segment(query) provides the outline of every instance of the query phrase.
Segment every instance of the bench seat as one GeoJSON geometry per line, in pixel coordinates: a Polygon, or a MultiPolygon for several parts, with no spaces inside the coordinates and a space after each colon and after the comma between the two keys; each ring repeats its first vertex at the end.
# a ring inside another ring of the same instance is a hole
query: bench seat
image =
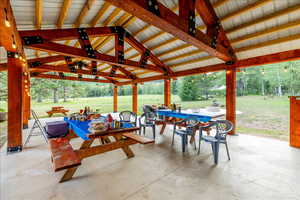
{"type": "Polygon", "coordinates": [[[73,149],[68,139],[62,138],[54,138],[49,140],[49,144],[50,148],[52,161],[54,170],[56,172],[61,170],[70,168],[75,167],[81,165],[81,161],[79,157],[73,149]]]}
{"type": "Polygon", "coordinates": [[[133,133],[125,133],[122,135],[128,138],[130,138],[141,144],[148,144],[156,142],[152,139],[147,138],[133,133]]]}

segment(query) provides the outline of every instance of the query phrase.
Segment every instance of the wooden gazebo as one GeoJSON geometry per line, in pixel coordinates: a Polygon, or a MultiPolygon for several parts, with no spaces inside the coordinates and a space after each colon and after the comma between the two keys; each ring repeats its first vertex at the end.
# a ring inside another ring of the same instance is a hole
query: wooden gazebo
{"type": "Polygon", "coordinates": [[[114,111],[117,111],[117,86],[132,84],[132,91],[133,111],[137,111],[138,98],[137,93],[138,84],[148,81],[164,80],[164,104],[170,104],[170,80],[178,77],[196,74],[226,70],[226,118],[235,124],[236,72],[242,68],[272,63],[295,60],[300,58],[300,27],[300,4],[298,0],[281,1],[275,0],[250,0],[246,1],[224,0],[70,0],[51,1],[43,0],[28,1],[21,0],[16,1],[2,0],[0,6],[0,46],[4,47],[7,52],[7,57],[1,56],[0,71],[8,70],[8,152],[22,151],[22,128],[27,128],[30,115],[30,77],[41,78],[97,82],[114,84],[114,111]]]}

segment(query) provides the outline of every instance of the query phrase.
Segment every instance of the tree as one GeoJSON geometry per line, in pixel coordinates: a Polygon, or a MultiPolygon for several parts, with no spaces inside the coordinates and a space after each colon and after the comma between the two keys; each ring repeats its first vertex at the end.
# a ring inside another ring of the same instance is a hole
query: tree
{"type": "Polygon", "coordinates": [[[198,90],[197,80],[195,76],[188,76],[183,78],[182,84],[180,88],[179,95],[182,101],[194,101],[198,99],[198,95],[197,88],[198,90]]]}

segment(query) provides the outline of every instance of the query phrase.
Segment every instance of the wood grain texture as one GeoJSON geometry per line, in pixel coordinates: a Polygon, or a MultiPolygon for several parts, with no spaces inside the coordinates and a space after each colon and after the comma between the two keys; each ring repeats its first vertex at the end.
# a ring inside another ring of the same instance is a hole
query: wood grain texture
{"type": "Polygon", "coordinates": [[[294,96],[290,97],[290,146],[300,148],[300,110],[300,97],[299,97],[294,96]]]}
{"type": "Polygon", "coordinates": [[[232,70],[227,70],[226,73],[226,120],[228,120],[232,122],[234,126],[232,131],[228,134],[234,135],[232,134],[235,134],[236,124],[236,70],[234,69],[232,70]]]}

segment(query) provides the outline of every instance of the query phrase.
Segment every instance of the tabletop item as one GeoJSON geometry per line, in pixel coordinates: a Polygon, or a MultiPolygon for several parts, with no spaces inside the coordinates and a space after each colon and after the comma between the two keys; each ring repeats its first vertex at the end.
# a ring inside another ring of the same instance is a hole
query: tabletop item
{"type": "Polygon", "coordinates": [[[48,138],[52,138],[65,136],[68,132],[68,123],[64,121],[56,121],[52,122],[46,122],[46,133],[48,137],[48,138]]]}
{"type": "Polygon", "coordinates": [[[102,117],[97,119],[91,120],[91,122],[87,125],[89,125],[89,129],[88,130],[92,133],[98,133],[103,132],[107,130],[108,130],[109,126],[109,123],[105,117],[102,117]]]}

